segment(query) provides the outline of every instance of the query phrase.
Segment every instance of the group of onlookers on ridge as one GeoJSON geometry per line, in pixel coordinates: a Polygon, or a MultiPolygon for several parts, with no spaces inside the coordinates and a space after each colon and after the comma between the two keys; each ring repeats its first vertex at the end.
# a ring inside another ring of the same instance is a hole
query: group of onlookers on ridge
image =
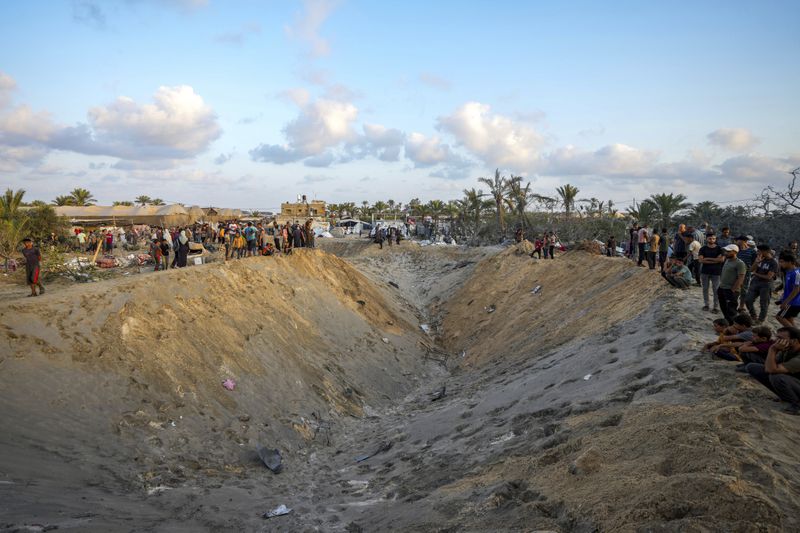
{"type": "Polygon", "coordinates": [[[664,279],[678,289],[688,289],[696,285],[703,291],[703,310],[723,315],[712,322],[718,338],[704,347],[720,358],[738,362],[737,370],[751,375],[789,405],[785,412],[796,415],[800,414],[800,332],[794,320],[800,313],[800,269],[798,265],[798,241],[793,241],[777,252],[767,243],[756,243],[751,235],[731,236],[730,228],[724,226],[718,233],[706,223],[698,229],[681,224],[674,235],[634,224],[631,228],[626,255],[642,266],[655,270],[657,265],[664,279]],[[775,332],[766,324],[773,293],[778,293],[776,320],[780,326],[775,332]],[[759,307],[757,313],[755,307],[756,300],[759,307]]]}

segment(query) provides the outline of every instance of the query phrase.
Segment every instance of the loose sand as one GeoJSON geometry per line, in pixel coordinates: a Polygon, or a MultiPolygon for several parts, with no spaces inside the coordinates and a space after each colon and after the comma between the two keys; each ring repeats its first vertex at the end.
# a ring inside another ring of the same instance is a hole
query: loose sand
{"type": "Polygon", "coordinates": [[[418,247],[411,242],[381,250],[362,240],[319,241],[324,250],[302,250],[287,258],[257,258],[54,289],[41,298],[5,298],[0,307],[0,531],[182,531],[800,531],[800,448],[795,444],[800,421],[780,412],[767,390],[697,350],[711,336],[698,291],[667,291],[658,276],[625,260],[573,252],[542,262],[501,248],[418,247]],[[256,444],[281,450],[284,471],[275,475],[258,461],[256,444]],[[261,514],[284,503],[294,511],[288,515],[264,520],[261,514]],[[237,382],[232,392],[221,385],[227,378],[237,382]]]}

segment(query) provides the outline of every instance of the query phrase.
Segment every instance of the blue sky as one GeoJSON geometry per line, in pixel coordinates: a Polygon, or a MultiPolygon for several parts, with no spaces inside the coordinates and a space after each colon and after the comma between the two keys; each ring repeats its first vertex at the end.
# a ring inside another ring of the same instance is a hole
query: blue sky
{"type": "Polygon", "coordinates": [[[78,186],[90,189],[102,204],[146,194],[184,203],[270,209],[302,192],[330,201],[452,199],[496,169],[532,180],[534,191],[548,195],[565,182],[579,186],[582,196],[615,201],[619,205],[655,192],[683,192],[692,200],[734,201],[753,196],[768,184],[782,185],[800,161],[800,107],[798,103],[800,37],[794,25],[800,14],[799,2],[369,2],[365,1],[247,2],[205,0],[5,1],[0,10],[0,185],[28,190],[28,198],[49,200],[78,186]]]}

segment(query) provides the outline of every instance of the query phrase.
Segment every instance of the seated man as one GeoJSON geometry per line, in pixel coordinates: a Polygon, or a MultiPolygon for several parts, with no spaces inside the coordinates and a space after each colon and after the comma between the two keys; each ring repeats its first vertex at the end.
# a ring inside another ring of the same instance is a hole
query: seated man
{"type": "Polygon", "coordinates": [[[745,367],[747,372],[777,395],[780,400],[790,403],[785,412],[792,415],[800,415],[800,329],[792,327],[782,327],[777,330],[778,339],[769,349],[765,364],[750,363],[745,367]]]}
{"type": "Polygon", "coordinates": [[[742,363],[736,366],[736,370],[742,372],[746,372],[745,368],[748,363],[757,363],[764,364],[770,347],[776,342],[772,338],[772,332],[770,328],[765,326],[753,327],[753,340],[744,343],[738,347],[738,351],[739,357],[742,363]]]}
{"type": "Polygon", "coordinates": [[[726,318],[720,318],[713,321],[712,325],[716,334],[718,335],[717,340],[704,344],[704,351],[709,351],[715,346],[723,342],[724,337],[728,335],[733,335],[737,332],[729,324],[726,318]]]}
{"type": "Polygon", "coordinates": [[[667,270],[661,272],[662,276],[672,285],[677,288],[686,289],[690,287],[694,280],[688,267],[684,264],[685,258],[684,256],[674,256],[672,259],[672,266],[667,270]]]}
{"type": "Polygon", "coordinates": [[[748,315],[741,313],[734,318],[734,322],[731,328],[732,331],[725,335],[721,335],[718,342],[713,344],[710,350],[714,355],[727,360],[735,361],[739,361],[737,350],[738,347],[746,342],[750,342],[753,338],[752,325],[752,320],[748,315]]]}

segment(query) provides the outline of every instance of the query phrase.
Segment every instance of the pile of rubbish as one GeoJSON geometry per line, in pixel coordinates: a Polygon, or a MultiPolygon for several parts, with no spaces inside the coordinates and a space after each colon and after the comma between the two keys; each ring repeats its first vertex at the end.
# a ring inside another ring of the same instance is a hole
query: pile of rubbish
{"type": "Polygon", "coordinates": [[[588,252],[595,255],[601,255],[605,252],[605,247],[603,243],[599,241],[595,240],[585,240],[580,242],[575,246],[575,250],[580,250],[588,252]]]}

